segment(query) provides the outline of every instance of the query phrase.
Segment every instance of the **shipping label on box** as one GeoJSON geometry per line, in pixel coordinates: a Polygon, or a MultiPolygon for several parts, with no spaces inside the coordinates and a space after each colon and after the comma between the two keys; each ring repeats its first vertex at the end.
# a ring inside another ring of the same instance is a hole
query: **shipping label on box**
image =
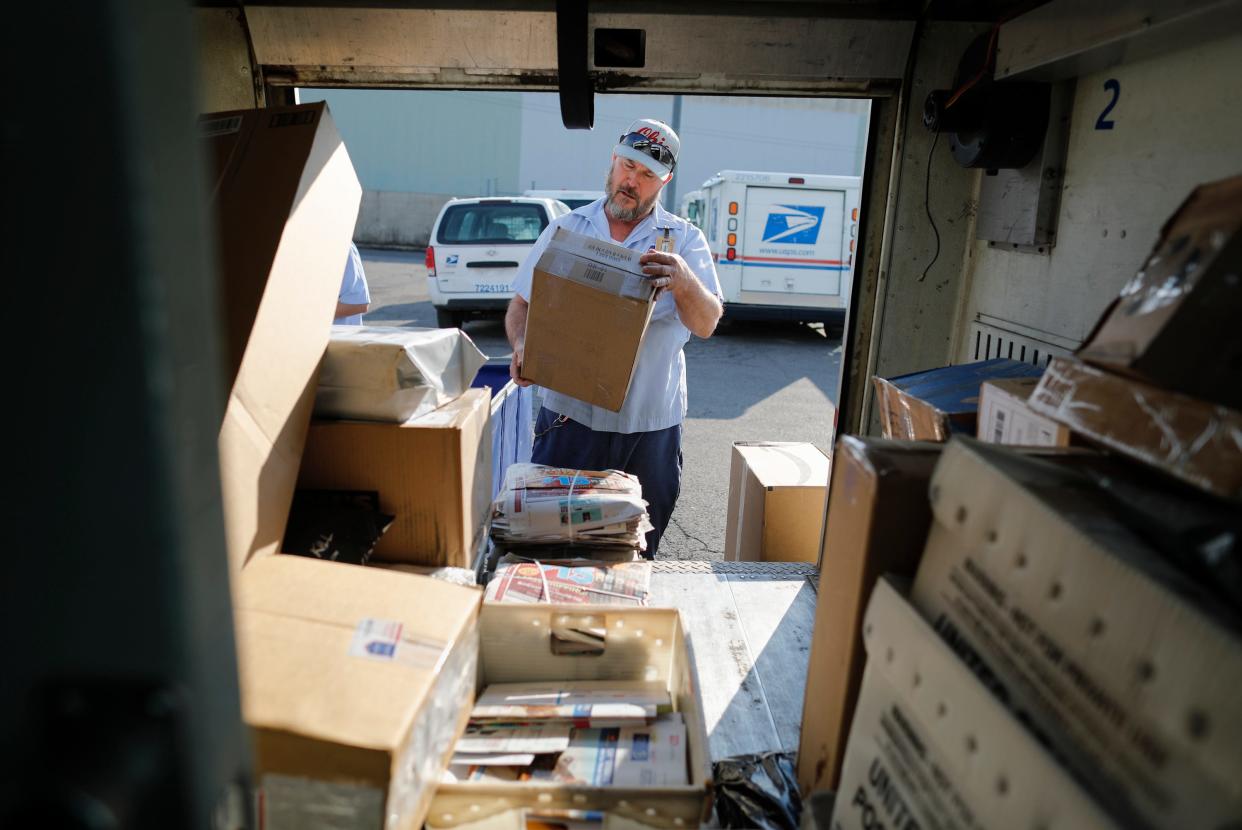
{"type": "Polygon", "coordinates": [[[643,277],[638,259],[643,253],[558,228],[534,270],[524,346],[522,376],[543,387],[615,412],[624,404],[655,303],[654,290],[643,277]]]}
{"type": "Polygon", "coordinates": [[[1112,813],[1132,826],[1223,827],[1242,819],[1242,711],[1236,701],[1242,682],[1242,644],[1234,628],[1216,615],[1211,597],[1166,563],[1140,534],[1117,519],[1118,507],[1102,497],[1100,486],[1069,470],[990,445],[955,438],[942,456],[932,482],[934,522],[912,594],[913,601],[977,675],[1075,771],[1112,813]]]}
{"type": "Polygon", "coordinates": [[[977,433],[978,439],[992,443],[1023,446],[1069,446],[1070,432],[1067,427],[1031,409],[1027,400],[1040,381],[1038,377],[986,380],[981,387],[977,433]]]}
{"type": "Polygon", "coordinates": [[[871,598],[863,625],[868,658],[859,703],[850,732],[844,768],[832,818],[833,830],[1011,828],[1107,828],[1116,826],[1044,748],[971,673],[888,580],[879,581],[871,598]]]}

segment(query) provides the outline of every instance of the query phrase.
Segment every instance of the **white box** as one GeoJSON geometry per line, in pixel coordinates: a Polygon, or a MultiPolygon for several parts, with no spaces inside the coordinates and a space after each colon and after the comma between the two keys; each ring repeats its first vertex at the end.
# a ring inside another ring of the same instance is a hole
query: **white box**
{"type": "Polygon", "coordinates": [[[1040,381],[1039,377],[998,379],[986,381],[981,386],[976,436],[981,440],[993,443],[1023,446],[1068,446],[1070,442],[1070,428],[1034,411],[1026,402],[1040,381]]]}
{"type": "Polygon", "coordinates": [[[1040,828],[1075,830],[1116,826],[1039,743],[978,680],[886,578],[878,582],[866,611],[863,630],[868,659],[833,813],[832,830],[901,830],[987,828],[1040,828]]]}
{"type": "Polygon", "coordinates": [[[1125,824],[1164,827],[1226,827],[1242,820],[1242,643],[1230,618],[1214,616],[1212,598],[1173,567],[1137,532],[1116,518],[1117,505],[1102,486],[1064,466],[1054,466],[993,445],[957,438],[944,451],[930,484],[934,520],[911,600],[1019,718],[1031,725],[1125,824]]]}
{"type": "Polygon", "coordinates": [[[641,680],[667,683],[674,709],[682,714],[687,734],[688,785],[663,787],[593,787],[523,782],[508,784],[465,782],[439,785],[427,817],[428,828],[456,827],[528,808],[587,810],[609,812],[613,827],[625,819],[637,826],[696,828],[706,821],[710,812],[711,760],[692,648],[677,608],[632,608],[494,603],[484,602],[480,618],[479,689],[491,683],[581,680],[641,680]],[[553,651],[553,636],[558,629],[591,630],[603,638],[603,654],[562,655],[553,651]]]}

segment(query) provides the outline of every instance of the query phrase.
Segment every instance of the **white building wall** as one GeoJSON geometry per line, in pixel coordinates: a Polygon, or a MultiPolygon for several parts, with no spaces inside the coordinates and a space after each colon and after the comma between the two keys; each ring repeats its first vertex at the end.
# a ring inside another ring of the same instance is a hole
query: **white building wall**
{"type": "MultiPolygon", "coordinates": [[[[528,188],[602,190],[613,145],[632,121],[643,116],[673,122],[673,96],[597,94],[595,128],[587,132],[563,128],[556,93],[342,89],[338,90],[299,90],[299,101],[327,100],[365,191],[355,239],[369,245],[424,246],[438,207],[448,197],[515,195],[528,188]]],[[[683,97],[680,130],[683,151],[677,175],[664,195],[685,194],[721,169],[747,169],[796,173],[861,174],[870,104],[857,100],[702,97],[683,97]]]]}

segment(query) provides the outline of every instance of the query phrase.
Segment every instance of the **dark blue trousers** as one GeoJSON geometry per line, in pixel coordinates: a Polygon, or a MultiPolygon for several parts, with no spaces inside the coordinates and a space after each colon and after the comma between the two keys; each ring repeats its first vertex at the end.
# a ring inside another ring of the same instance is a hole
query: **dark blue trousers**
{"type": "Polygon", "coordinates": [[[679,494],[682,467],[681,424],[662,430],[628,434],[593,430],[580,423],[565,418],[544,407],[537,416],[532,453],[533,463],[552,466],[596,470],[616,469],[637,476],[642,485],[643,497],[648,503],[649,516],[654,529],[647,533],[646,558],[654,559],[662,535],[668,524],[679,494]]]}

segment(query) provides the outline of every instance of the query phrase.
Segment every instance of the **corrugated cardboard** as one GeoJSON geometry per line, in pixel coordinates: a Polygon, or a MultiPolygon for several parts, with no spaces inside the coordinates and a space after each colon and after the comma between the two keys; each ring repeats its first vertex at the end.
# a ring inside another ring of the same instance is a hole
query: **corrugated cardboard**
{"type": "Polygon", "coordinates": [[[993,443],[1022,446],[1069,446],[1071,433],[1067,427],[1033,411],[1028,403],[1028,398],[1039,383],[1039,377],[986,380],[981,387],[977,431],[976,438],[993,443]]]}
{"type": "Polygon", "coordinates": [[[891,378],[873,378],[884,438],[907,440],[947,441],[952,433],[975,434],[981,383],[990,379],[1039,376],[1041,370],[1030,364],[1015,360],[996,359],[935,369],[891,378]]]}
{"type": "Polygon", "coordinates": [[[313,401],[317,368],[326,345],[362,191],[343,144],[323,104],[213,114],[201,124],[218,166],[212,194],[218,232],[228,379],[232,385],[219,440],[226,538],[231,566],[236,571],[254,557],[276,552],[283,535],[313,401]]]}
{"type": "Polygon", "coordinates": [[[666,608],[586,607],[579,605],[484,603],[480,618],[479,684],[572,680],[639,680],[666,684],[675,710],[681,713],[686,726],[688,782],[686,786],[594,787],[526,782],[507,784],[465,782],[439,785],[426,822],[429,828],[463,827],[480,818],[523,808],[568,809],[606,812],[635,823],[607,826],[693,828],[706,824],[710,814],[712,781],[711,759],[692,645],[678,609],[666,608]],[[601,655],[561,655],[553,652],[551,636],[558,629],[597,632],[603,643],[601,655]]]}
{"type": "MultiPolygon", "coordinates": [[[[1219,610],[1208,592],[1173,568],[1155,548],[1167,513],[1174,522],[1181,510],[1176,500],[1168,509],[1143,489],[1113,495],[1116,468],[1094,478],[993,445],[955,437],[943,453],[932,480],[934,521],[912,593],[913,602],[993,691],[1050,746],[1127,826],[1180,827],[1225,827],[1242,820],[1242,709],[1236,704],[1242,683],[1242,645],[1235,616],[1219,610]]],[[[1187,528],[1193,535],[1199,522],[1192,516],[1187,528]]]]}
{"type": "Polygon", "coordinates": [[[809,659],[798,762],[798,777],[802,794],[837,787],[849,728],[857,698],[865,660],[862,635],[862,619],[868,597],[881,574],[892,573],[913,577],[924,547],[931,516],[927,492],[933,469],[944,445],[841,436],[835,450],[820,568],[819,592],[809,659]]]}
{"type": "Polygon", "coordinates": [[[320,367],[314,411],[315,418],[370,420],[391,423],[401,423],[448,403],[470,387],[480,367],[487,363],[487,358],[461,329],[416,329],[369,326],[340,325],[331,327],[331,336],[320,367]]]}
{"type": "Polygon", "coordinates": [[[353,490],[378,491],[381,511],[397,518],[377,543],[373,556],[378,560],[435,566],[471,568],[474,550],[490,508],[492,451],[489,389],[468,389],[461,397],[430,413],[400,425],[352,421],[316,421],[311,425],[297,482],[300,488],[319,490],[353,490]]]}
{"type": "Polygon", "coordinates": [[[1054,358],[1029,401],[1032,409],[1068,426],[1071,430],[1127,456],[1157,468],[1192,485],[1225,498],[1242,502],[1242,413],[1101,370],[1069,358],[1054,358]]]}
{"type": "Polygon", "coordinates": [[[1242,269],[1242,175],[1196,188],[1163,227],[1160,240],[1137,274],[1126,284],[1078,353],[1081,358],[1117,372],[1127,373],[1152,384],[1242,411],[1242,338],[1237,335],[1242,313],[1242,292],[1238,282],[1242,269]]]}
{"type": "Polygon", "coordinates": [[[279,554],[253,562],[239,576],[235,600],[243,714],[253,732],[258,783],[262,791],[263,825],[269,829],[325,827],[324,816],[331,815],[334,827],[420,828],[436,783],[467,720],[472,706],[478,644],[476,624],[481,592],[421,577],[279,554]],[[382,629],[392,636],[375,638],[366,634],[382,629]]]}
{"type": "Polygon", "coordinates": [[[829,459],[813,444],[793,442],[738,442],[733,444],[725,544],[725,560],[817,562],[829,468],[829,459]]]}
{"type": "Polygon", "coordinates": [[[835,801],[832,823],[834,830],[875,830],[879,828],[962,830],[973,828],[1108,828],[1124,826],[1111,820],[1029,732],[1001,704],[939,638],[890,581],[879,581],[867,607],[864,625],[867,661],[858,709],[851,728],[841,786],[835,801]]]}
{"type": "Polygon", "coordinates": [[[639,258],[642,253],[559,228],[535,267],[524,345],[522,376],[544,387],[615,412],[620,410],[626,397],[646,328],[655,304],[651,287],[643,278],[639,258]]]}

